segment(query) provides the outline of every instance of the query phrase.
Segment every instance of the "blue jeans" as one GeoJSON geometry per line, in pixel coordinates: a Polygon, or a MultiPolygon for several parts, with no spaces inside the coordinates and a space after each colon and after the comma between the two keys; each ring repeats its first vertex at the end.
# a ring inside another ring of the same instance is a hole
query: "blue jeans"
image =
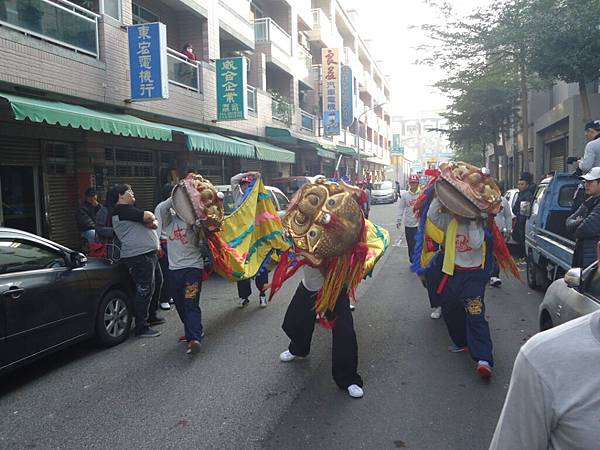
{"type": "Polygon", "coordinates": [[[80,234],[81,238],[85,240],[89,243],[95,242],[95,234],[96,234],[94,229],[90,229],[90,230],[81,231],[80,234]]]}
{"type": "Polygon", "coordinates": [[[195,268],[184,268],[186,269],[171,270],[169,271],[171,295],[174,301],[177,312],[184,326],[185,336],[188,342],[192,340],[201,341],[203,328],[202,323],[202,315],[199,303],[202,283],[202,270],[195,268]]]}
{"type": "Polygon", "coordinates": [[[149,252],[149,253],[127,258],[120,259],[128,268],[130,274],[135,284],[136,291],[133,303],[134,308],[135,326],[135,331],[140,333],[147,325],[148,315],[155,318],[158,299],[162,283],[162,277],[157,257],[156,252],[149,252]]]}
{"type": "Polygon", "coordinates": [[[471,357],[475,360],[486,360],[493,366],[492,345],[489,324],[485,317],[484,293],[489,277],[482,269],[473,271],[456,271],[449,279],[442,294],[442,313],[450,336],[455,345],[462,347],[468,346],[471,357]]]}

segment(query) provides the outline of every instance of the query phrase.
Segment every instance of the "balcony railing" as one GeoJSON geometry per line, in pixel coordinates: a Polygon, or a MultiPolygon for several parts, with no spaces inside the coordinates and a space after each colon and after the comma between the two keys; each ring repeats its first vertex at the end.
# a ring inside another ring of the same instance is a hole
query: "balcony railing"
{"type": "Polygon", "coordinates": [[[74,50],[91,56],[98,57],[98,15],[86,9],[65,0],[58,0],[54,2],[47,0],[0,0],[0,24],[39,38],[74,50]]]}
{"type": "Polygon", "coordinates": [[[306,70],[306,75],[310,74],[313,66],[312,65],[312,57],[311,53],[301,46],[299,44],[297,47],[298,58],[300,59],[302,70],[306,70]]]}
{"type": "Polygon", "coordinates": [[[293,109],[293,104],[289,101],[283,98],[272,98],[272,118],[281,122],[285,124],[290,128],[292,123],[293,109]]]}
{"type": "Polygon", "coordinates": [[[301,110],[301,128],[308,131],[314,132],[315,130],[315,116],[305,111],[301,110]]]}
{"type": "Polygon", "coordinates": [[[170,83],[177,85],[196,92],[202,92],[201,73],[200,67],[198,61],[191,61],[184,55],[169,48],[167,50],[168,78],[170,83]]]}
{"type": "Polygon", "coordinates": [[[248,110],[254,112],[258,111],[257,110],[257,92],[255,87],[248,85],[247,88],[247,100],[248,110]]]}
{"type": "Polygon", "coordinates": [[[288,55],[292,55],[292,40],[290,35],[284,30],[271,18],[267,17],[254,20],[255,34],[255,42],[270,42],[288,55]]]}

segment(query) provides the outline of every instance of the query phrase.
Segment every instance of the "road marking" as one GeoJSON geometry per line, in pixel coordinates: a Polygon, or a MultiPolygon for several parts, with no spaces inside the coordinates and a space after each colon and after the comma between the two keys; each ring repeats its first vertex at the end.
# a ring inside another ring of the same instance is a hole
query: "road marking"
{"type": "Polygon", "coordinates": [[[397,242],[392,245],[394,247],[400,247],[402,242],[402,238],[399,238],[397,242]]]}

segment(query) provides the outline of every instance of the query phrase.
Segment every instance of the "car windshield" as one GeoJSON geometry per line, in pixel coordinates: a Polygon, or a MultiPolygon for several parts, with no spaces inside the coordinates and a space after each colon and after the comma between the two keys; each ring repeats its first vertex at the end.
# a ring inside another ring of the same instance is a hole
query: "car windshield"
{"type": "Polygon", "coordinates": [[[391,181],[384,181],[382,182],[377,182],[373,184],[373,189],[376,190],[388,190],[393,189],[393,186],[391,181]]]}

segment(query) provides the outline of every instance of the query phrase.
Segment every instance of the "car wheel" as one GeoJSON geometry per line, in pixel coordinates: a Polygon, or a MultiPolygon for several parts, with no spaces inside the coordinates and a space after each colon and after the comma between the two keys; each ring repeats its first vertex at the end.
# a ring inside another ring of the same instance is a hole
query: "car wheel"
{"type": "Polygon", "coordinates": [[[132,315],[126,294],[119,290],[111,290],[105,295],[100,303],[96,319],[95,334],[95,339],[97,343],[103,346],[113,346],[121,343],[127,338],[132,320],[132,315]]]}
{"type": "Polygon", "coordinates": [[[526,262],[526,271],[528,286],[532,289],[538,289],[539,285],[537,281],[537,276],[538,268],[537,264],[534,263],[531,255],[528,255],[526,262]]]}

